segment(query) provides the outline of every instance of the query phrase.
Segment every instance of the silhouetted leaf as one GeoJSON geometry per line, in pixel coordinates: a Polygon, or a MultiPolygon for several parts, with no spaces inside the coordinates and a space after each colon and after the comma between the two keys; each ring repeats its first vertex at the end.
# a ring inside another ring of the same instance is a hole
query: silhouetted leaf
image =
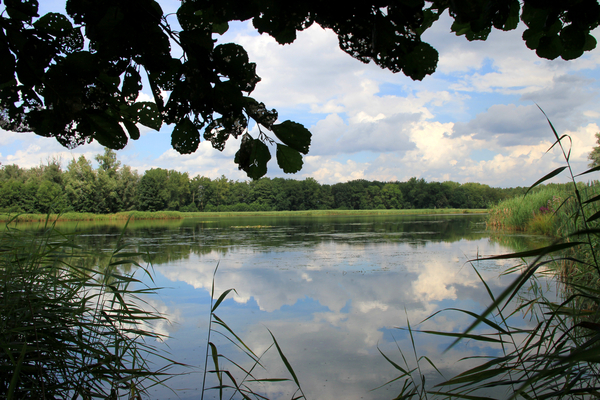
{"type": "Polygon", "coordinates": [[[285,144],[294,149],[304,154],[308,154],[312,134],[303,125],[288,120],[280,124],[273,125],[273,131],[278,138],[285,144]]]}
{"type": "Polygon", "coordinates": [[[47,13],[36,21],[33,25],[38,29],[56,37],[60,37],[69,34],[72,28],[72,24],[67,18],[67,17],[59,13],[47,13]]]}
{"type": "Polygon", "coordinates": [[[134,140],[138,140],[140,136],[140,133],[138,128],[135,123],[132,122],[128,120],[124,120],[123,123],[125,126],[129,134],[130,138],[134,140]]]}
{"type": "Polygon", "coordinates": [[[563,166],[556,169],[543,177],[537,181],[531,186],[528,189],[525,195],[532,189],[538,185],[550,179],[559,174],[564,170],[568,167],[567,166],[563,166]]]}
{"type": "Polygon", "coordinates": [[[277,144],[276,156],[279,167],[286,173],[295,173],[301,170],[303,164],[302,155],[296,150],[284,145],[277,144]]]}
{"type": "Polygon", "coordinates": [[[95,113],[89,113],[88,116],[94,131],[94,139],[98,141],[103,146],[118,150],[124,148],[128,141],[127,137],[118,121],[114,118],[103,112],[99,112],[95,113]]]}
{"type": "Polygon", "coordinates": [[[258,179],[266,174],[267,170],[267,163],[271,157],[268,147],[258,139],[253,139],[250,135],[246,134],[242,137],[240,148],[236,154],[234,160],[239,165],[239,169],[244,170],[251,179],[258,179]]]}
{"type": "Polygon", "coordinates": [[[156,103],[150,102],[137,102],[132,105],[130,109],[132,113],[136,116],[138,122],[143,125],[158,131],[162,125],[162,119],[156,103]]]}
{"type": "Polygon", "coordinates": [[[196,151],[200,142],[200,133],[196,127],[188,118],[184,118],[176,125],[171,135],[171,143],[173,148],[181,154],[190,154],[196,151]]]}
{"type": "Polygon", "coordinates": [[[598,171],[600,171],[600,166],[596,166],[581,173],[577,175],[574,176],[576,177],[581,176],[586,174],[598,171]]]}

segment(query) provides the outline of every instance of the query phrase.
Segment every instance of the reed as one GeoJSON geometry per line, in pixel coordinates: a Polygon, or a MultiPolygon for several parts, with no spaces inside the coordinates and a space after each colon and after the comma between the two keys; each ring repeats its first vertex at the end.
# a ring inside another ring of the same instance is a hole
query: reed
{"type": "Polygon", "coordinates": [[[220,400],[224,398],[233,399],[236,395],[240,395],[245,399],[254,398],[268,400],[255,385],[282,382],[293,382],[296,388],[290,398],[294,400],[306,399],[295,371],[280,347],[273,333],[267,329],[273,341],[269,347],[259,356],[229,327],[227,323],[216,314],[217,309],[230,293],[236,291],[232,288],[225,291],[215,298],[215,280],[218,269],[218,264],[214,271],[211,288],[211,307],[209,317],[209,322],[201,397],[202,400],[207,391],[212,390],[218,391],[220,400]],[[265,369],[261,361],[265,354],[275,346],[280,358],[291,378],[260,378],[256,376],[254,371],[257,367],[265,369]],[[234,344],[240,351],[244,359],[250,362],[250,367],[243,367],[244,362],[234,361],[231,357],[219,353],[218,348],[213,339],[215,334],[234,344]],[[207,376],[210,372],[217,378],[217,385],[206,388],[207,376]],[[212,369],[208,370],[209,360],[212,364],[212,369]]]}
{"type": "Polygon", "coordinates": [[[487,223],[488,227],[512,230],[518,230],[554,236],[556,235],[556,229],[566,214],[564,210],[560,208],[569,197],[573,194],[561,187],[552,186],[550,187],[543,187],[524,196],[519,196],[502,201],[490,209],[487,223]]]}
{"type": "Polygon", "coordinates": [[[129,212],[123,212],[112,214],[99,214],[87,213],[69,212],[61,214],[20,214],[0,213],[0,221],[5,222],[9,221],[20,222],[45,221],[47,220],[56,221],[121,221],[151,219],[180,219],[184,218],[184,213],[177,211],[159,211],[155,212],[139,211],[131,211],[129,212]]]}
{"type": "Polygon", "coordinates": [[[151,329],[152,323],[164,318],[143,301],[143,296],[153,293],[155,289],[145,286],[132,274],[122,274],[119,267],[134,263],[144,274],[149,272],[135,261],[138,255],[126,252],[120,240],[106,264],[93,269],[81,266],[87,254],[74,244],[71,236],[62,234],[48,221],[43,232],[21,231],[10,225],[0,236],[0,348],[0,397],[8,399],[27,398],[49,399],[58,398],[118,398],[139,399],[148,387],[165,382],[170,376],[167,370],[176,363],[156,351],[153,342],[162,337],[151,329]],[[165,362],[165,366],[157,370],[152,369],[147,361],[149,356],[155,356],[165,362]]]}
{"type": "Polygon", "coordinates": [[[21,222],[44,221],[49,217],[54,221],[125,221],[129,220],[162,219],[202,218],[211,217],[235,217],[258,216],[317,216],[340,215],[404,215],[427,214],[454,214],[477,213],[485,213],[489,211],[482,209],[415,209],[397,210],[322,210],[288,211],[242,212],[197,212],[163,211],[150,212],[146,211],[136,211],[122,212],[114,214],[100,214],[69,212],[61,214],[22,214],[0,213],[0,221],[17,221],[21,222]]]}

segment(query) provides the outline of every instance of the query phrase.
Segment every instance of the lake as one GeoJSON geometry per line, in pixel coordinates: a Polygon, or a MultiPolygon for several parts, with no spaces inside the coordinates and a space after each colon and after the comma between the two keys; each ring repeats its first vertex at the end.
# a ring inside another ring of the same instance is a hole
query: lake
{"type": "MultiPolygon", "coordinates": [[[[448,311],[419,324],[438,309],[457,308],[479,312],[489,304],[489,296],[475,271],[475,266],[494,293],[500,292],[513,278],[499,275],[516,261],[481,261],[471,264],[468,259],[506,253],[541,244],[544,238],[510,234],[491,233],[485,230],[485,214],[418,216],[254,217],[131,222],[124,234],[126,244],[152,258],[154,281],[147,284],[163,288],[146,301],[169,318],[170,322],[157,324],[153,329],[170,337],[158,347],[169,352],[169,357],[190,366],[176,371],[186,373],[168,381],[174,392],[162,387],[150,388],[151,399],[200,398],[213,274],[218,264],[215,282],[215,298],[230,287],[235,289],[215,312],[258,355],[272,344],[270,329],[295,372],[308,399],[392,399],[398,395],[401,381],[371,391],[397,376],[397,372],[379,351],[402,365],[401,349],[409,364],[416,365],[410,333],[404,329],[410,321],[412,329],[458,332],[465,329],[472,321],[466,314],[448,311]]],[[[498,348],[465,341],[443,353],[450,341],[433,335],[415,333],[415,349],[418,356],[427,356],[447,378],[474,364],[474,359],[458,363],[459,358],[498,353],[498,348]]],[[[111,251],[123,228],[118,224],[70,223],[57,225],[60,231],[79,232],[78,239],[82,245],[99,253],[111,251]]],[[[256,368],[258,377],[291,378],[274,347],[260,361],[266,369],[256,368]]],[[[290,382],[273,382],[266,384],[255,384],[254,388],[272,399],[292,399],[295,388],[290,382]]],[[[220,335],[211,338],[221,353],[248,368],[250,364],[235,347],[220,335]]],[[[439,376],[431,366],[421,363],[427,381],[440,381],[439,376]]],[[[218,398],[218,391],[211,391],[204,398],[218,398]]],[[[512,324],[529,324],[527,317],[512,324]]]]}

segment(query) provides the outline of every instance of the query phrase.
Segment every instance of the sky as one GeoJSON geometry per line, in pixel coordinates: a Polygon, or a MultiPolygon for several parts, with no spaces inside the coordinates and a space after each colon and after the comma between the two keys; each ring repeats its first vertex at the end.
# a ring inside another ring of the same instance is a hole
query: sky
{"type": "MultiPolygon", "coordinates": [[[[268,176],[302,180],[311,176],[324,185],[358,179],[402,182],[414,177],[431,181],[479,182],[495,187],[528,186],[565,162],[558,146],[546,153],[553,143],[554,135],[538,106],[542,108],[560,135],[569,134],[570,160],[575,173],[587,170],[588,154],[596,143],[595,133],[600,132],[600,50],[596,49],[573,61],[539,59],[522,41],[523,26],[512,32],[493,31],[487,41],[471,42],[450,32],[451,19],[446,13],[422,38],[440,52],[437,72],[419,81],[380,68],[373,63],[365,64],[340,51],[335,33],[315,25],[299,34],[294,44],[282,46],[268,35],[259,35],[249,21],[236,23],[219,39],[220,43],[234,42],[243,45],[262,80],[250,96],[278,110],[280,122],[288,119],[301,123],[313,133],[312,142],[302,170],[295,174],[285,174],[278,167],[274,156],[268,165],[268,176]]],[[[192,155],[181,155],[170,147],[172,125],[162,127],[158,133],[142,126],[141,138],[117,152],[120,161],[142,173],[149,168],[164,168],[215,178],[225,175],[229,179],[242,181],[248,179],[232,160],[240,144],[231,138],[222,153],[204,141],[192,155]]],[[[70,150],[62,147],[55,139],[39,137],[31,133],[13,133],[0,130],[0,163],[30,168],[53,158],[60,159],[64,169],[72,159],[84,155],[90,160],[104,149],[96,142],[70,150]]],[[[41,4],[41,14],[51,9],[64,10],[64,1],[46,1],[41,4]]],[[[175,12],[180,1],[160,0],[165,13],[175,12]]],[[[145,88],[139,100],[151,100],[149,89],[145,88]]],[[[566,174],[553,179],[564,182],[569,178],[566,174]]],[[[600,39],[599,29],[592,32],[596,39],[600,39]]]]}

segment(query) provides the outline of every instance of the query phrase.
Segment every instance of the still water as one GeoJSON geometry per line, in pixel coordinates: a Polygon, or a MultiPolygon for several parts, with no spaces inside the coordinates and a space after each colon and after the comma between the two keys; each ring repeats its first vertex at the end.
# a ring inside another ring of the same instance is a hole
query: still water
{"type": "MultiPolygon", "coordinates": [[[[491,235],[485,228],[485,215],[437,215],[433,216],[265,217],[131,222],[124,234],[126,243],[152,259],[155,286],[161,287],[156,296],[147,298],[148,303],[167,316],[170,322],[157,324],[153,329],[170,337],[158,347],[169,352],[169,357],[190,366],[176,371],[186,373],[168,381],[174,392],[161,387],[149,389],[152,399],[200,398],[213,274],[218,264],[215,285],[215,298],[229,288],[236,288],[215,312],[260,356],[272,342],[271,331],[294,369],[308,399],[392,399],[398,395],[401,381],[373,390],[397,376],[397,371],[385,360],[380,351],[403,366],[399,348],[413,367],[415,356],[409,333],[404,329],[410,321],[412,329],[457,332],[465,329],[472,321],[465,314],[449,311],[420,323],[437,310],[451,308],[481,311],[489,304],[489,296],[473,268],[477,270],[496,294],[513,279],[499,275],[515,261],[494,261],[467,263],[468,259],[517,251],[542,239],[515,235],[491,235]]],[[[498,352],[496,348],[466,341],[444,353],[449,341],[437,336],[415,333],[415,345],[418,356],[428,356],[447,378],[474,364],[472,360],[456,363],[461,358],[498,352]]],[[[66,230],[83,232],[79,236],[84,245],[99,251],[111,251],[122,226],[78,224],[62,226],[66,230]]],[[[260,360],[265,369],[256,368],[257,376],[272,378],[291,378],[274,347],[260,360]]],[[[252,386],[270,398],[292,399],[295,386],[287,381],[252,386]]],[[[232,344],[216,334],[212,339],[222,354],[247,367],[251,364],[232,344]]],[[[440,381],[440,377],[429,365],[421,364],[428,381],[440,381]]],[[[205,398],[219,397],[215,391],[205,398]]],[[[529,324],[526,319],[512,324],[529,324]]]]}

